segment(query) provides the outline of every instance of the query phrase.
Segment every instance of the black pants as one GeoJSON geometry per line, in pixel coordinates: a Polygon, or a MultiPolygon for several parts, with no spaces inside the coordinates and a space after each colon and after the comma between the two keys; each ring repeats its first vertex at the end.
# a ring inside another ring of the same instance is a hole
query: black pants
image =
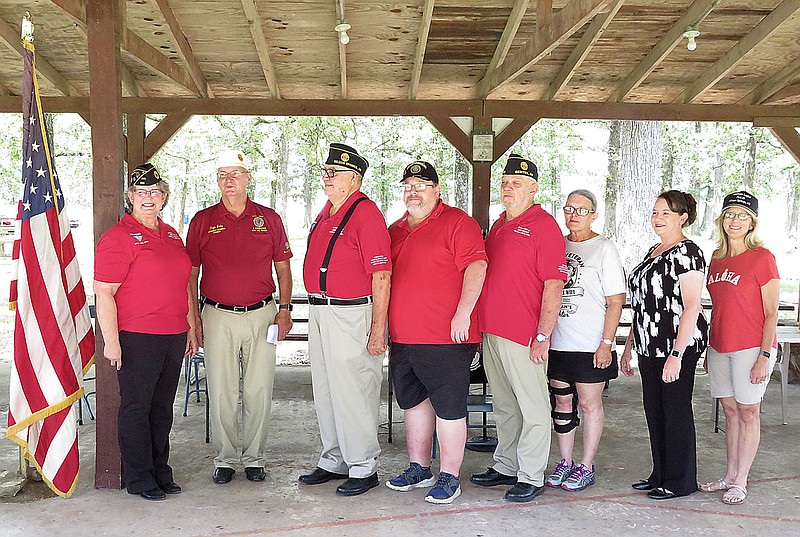
{"type": "Polygon", "coordinates": [[[187,337],[186,333],[171,335],[158,335],[120,331],[119,336],[122,353],[122,367],[118,372],[120,395],[120,404],[118,420],[118,434],[123,466],[123,481],[129,492],[135,494],[158,486],[173,481],[172,468],[168,465],[169,451],[169,436],[173,421],[173,406],[184,356],[187,337]]]}
{"type": "Polygon", "coordinates": [[[671,383],[663,383],[662,376],[666,358],[639,357],[639,367],[642,379],[643,403],[649,433],[653,465],[653,469],[648,481],[653,487],[663,487],[680,496],[691,494],[697,490],[696,436],[692,405],[692,396],[695,377],[695,369],[700,354],[688,348],[683,357],[679,379],[671,383]]]}

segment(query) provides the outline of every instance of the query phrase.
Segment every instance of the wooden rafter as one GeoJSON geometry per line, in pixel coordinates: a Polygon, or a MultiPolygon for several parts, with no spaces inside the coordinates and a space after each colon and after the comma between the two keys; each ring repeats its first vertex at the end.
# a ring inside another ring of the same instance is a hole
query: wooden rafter
{"type": "MultiPolygon", "coordinates": [[[[79,96],[83,94],[58,71],[39,55],[37,53],[36,62],[36,68],[39,73],[55,87],[58,91],[67,96],[79,96]]],[[[0,18],[0,40],[12,51],[21,57],[24,57],[24,50],[21,44],[20,32],[0,18]]]]}
{"type": "Polygon", "coordinates": [[[422,70],[429,32],[431,23],[435,0],[425,0],[422,12],[422,16],[418,32],[418,37],[411,75],[409,94],[409,99],[416,99],[419,84],[422,70]]]}
{"type": "Polygon", "coordinates": [[[610,103],[622,101],[642,83],[649,75],[669,54],[679,42],[683,39],[683,35],[689,26],[696,24],[708,15],[713,6],[720,0],[695,0],[687,10],[670,28],[659,41],[648,53],[644,58],[619,85],[609,98],[610,103]]]}
{"type": "Polygon", "coordinates": [[[545,96],[545,100],[554,100],[559,94],[567,85],[578,68],[587,56],[592,48],[603,34],[605,30],[626,0],[614,0],[608,12],[598,14],[589,25],[578,43],[550,85],[545,96]]]}
{"type": "Polygon", "coordinates": [[[769,130],[778,140],[786,150],[786,151],[790,153],[797,162],[800,163],[800,135],[795,128],[788,127],[772,127],[769,130]]]}
{"type": "Polygon", "coordinates": [[[178,131],[182,127],[191,119],[192,114],[184,113],[170,114],[163,118],[159,124],[147,135],[144,141],[144,161],[149,161],[157,151],[161,149],[178,131]]]}
{"type": "Polygon", "coordinates": [[[784,0],[746,35],[737,43],[721,58],[708,69],[700,77],[672,101],[678,103],[690,103],[712,87],[742,60],[746,56],[765,40],[784,22],[800,8],[800,0],[784,0]]]}
{"type": "Polygon", "coordinates": [[[496,137],[494,145],[494,159],[497,160],[536,123],[540,120],[537,117],[529,118],[520,118],[516,119],[509,125],[496,137]]]}
{"type": "Polygon", "coordinates": [[[487,96],[501,86],[512,80],[536,63],[561,44],[605,7],[609,0],[570,0],[570,2],[552,18],[552,22],[536,33],[522,48],[514,57],[506,59],[503,64],[493,69],[488,70],[484,77],[477,85],[477,93],[479,97],[487,96]]]}
{"type": "Polygon", "coordinates": [[[800,83],[796,83],[788,86],[780,90],[774,94],[764,101],[764,104],[767,104],[780,101],[784,99],[790,98],[794,98],[800,96],[800,83]]]}
{"type": "MultiPolygon", "coordinates": [[[[181,66],[175,63],[128,29],[123,28],[121,48],[133,58],[146,67],[162,75],[199,96],[199,91],[189,75],[181,66]]],[[[86,19],[85,6],[82,0],[50,0],[53,4],[57,6],[85,33],[86,19]]],[[[131,94],[141,94],[141,88],[131,73],[124,73],[128,69],[123,66],[122,80],[131,94]]]]}
{"type": "Polygon", "coordinates": [[[793,81],[800,77],[800,56],[780,70],[767,78],[739,101],[739,104],[761,104],[793,81]]]}
{"type": "Polygon", "coordinates": [[[274,67],[269,54],[269,46],[263,33],[263,24],[261,18],[258,13],[254,0],[241,0],[249,25],[259,59],[268,87],[274,98],[280,99],[281,96],[274,67]]]}
{"type": "Polygon", "coordinates": [[[178,49],[178,53],[186,66],[193,81],[197,87],[202,97],[213,97],[213,92],[209,86],[191,47],[174,13],[169,4],[169,0],[154,0],[168,25],[172,34],[178,49]]]}
{"type": "Polygon", "coordinates": [[[449,116],[441,116],[429,115],[425,117],[434,127],[437,131],[445,137],[455,149],[459,151],[464,158],[471,161],[472,157],[472,150],[471,137],[463,132],[449,116]]]}
{"type": "Polygon", "coordinates": [[[511,46],[511,44],[527,11],[530,0],[515,0],[512,10],[489,65],[488,69],[493,70],[503,63],[511,46]]]}

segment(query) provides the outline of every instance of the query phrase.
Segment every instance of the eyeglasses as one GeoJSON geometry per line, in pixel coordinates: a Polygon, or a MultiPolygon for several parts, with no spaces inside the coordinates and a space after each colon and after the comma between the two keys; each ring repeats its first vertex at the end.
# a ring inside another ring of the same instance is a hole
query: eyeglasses
{"type": "Polygon", "coordinates": [[[724,212],[723,217],[730,220],[737,219],[741,221],[745,221],[750,220],[752,216],[746,213],[740,213],[724,212]]]}
{"type": "Polygon", "coordinates": [[[321,172],[323,176],[330,179],[334,178],[337,173],[343,173],[353,171],[351,170],[343,170],[330,168],[326,168],[322,167],[321,172]]]}
{"type": "Polygon", "coordinates": [[[240,179],[240,178],[245,176],[249,172],[240,170],[234,170],[230,172],[222,171],[217,174],[218,179],[223,181],[229,178],[236,180],[240,179]]]}
{"type": "Polygon", "coordinates": [[[143,199],[149,196],[153,198],[159,198],[164,197],[165,193],[159,189],[135,189],[134,194],[139,198],[143,199]]]}
{"type": "Polygon", "coordinates": [[[409,192],[413,190],[417,192],[422,192],[430,188],[435,188],[436,185],[432,183],[426,183],[422,182],[415,184],[409,184],[405,183],[401,184],[398,188],[405,192],[409,192]]]}
{"type": "Polygon", "coordinates": [[[587,209],[582,207],[574,207],[567,205],[562,208],[565,214],[571,214],[575,213],[582,217],[587,215],[591,213],[595,213],[597,211],[587,209]]]}

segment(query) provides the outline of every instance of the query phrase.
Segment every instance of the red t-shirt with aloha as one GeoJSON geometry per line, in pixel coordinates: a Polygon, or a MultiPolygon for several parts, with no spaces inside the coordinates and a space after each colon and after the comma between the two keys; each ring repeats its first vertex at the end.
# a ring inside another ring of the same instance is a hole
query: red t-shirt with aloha
{"type": "MultiPolygon", "coordinates": [[[[765,319],[760,288],[773,279],[778,279],[779,275],[775,258],[769,250],[762,247],[746,251],[736,256],[722,259],[712,259],[708,270],[707,287],[712,299],[712,309],[710,335],[710,345],[718,352],[734,352],[761,346],[763,329],[765,319]]],[[[775,340],[772,347],[778,346],[775,340]]]]}

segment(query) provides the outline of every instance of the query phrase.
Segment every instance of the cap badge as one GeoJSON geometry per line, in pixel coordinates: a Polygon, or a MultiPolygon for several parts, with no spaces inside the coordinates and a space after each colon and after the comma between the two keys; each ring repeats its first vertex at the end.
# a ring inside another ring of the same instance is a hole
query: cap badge
{"type": "Polygon", "coordinates": [[[522,161],[520,164],[521,169],[527,171],[528,169],[528,165],[526,162],[522,161]]]}
{"type": "Polygon", "coordinates": [[[348,162],[349,160],[349,155],[346,153],[342,153],[340,158],[342,162],[348,162]]]}
{"type": "Polygon", "coordinates": [[[412,174],[416,174],[420,172],[422,169],[420,165],[419,164],[415,164],[411,166],[410,171],[412,174]]]}

